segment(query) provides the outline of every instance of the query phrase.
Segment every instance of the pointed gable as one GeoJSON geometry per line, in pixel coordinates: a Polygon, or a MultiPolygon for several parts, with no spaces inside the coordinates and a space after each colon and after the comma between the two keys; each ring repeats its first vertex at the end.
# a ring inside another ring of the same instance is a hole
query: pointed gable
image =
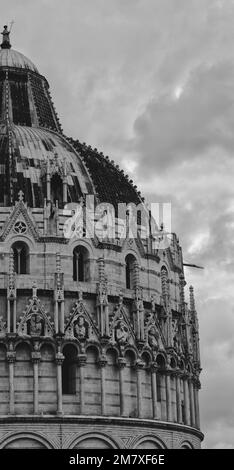
{"type": "Polygon", "coordinates": [[[2,231],[0,235],[0,240],[4,242],[11,232],[20,235],[29,233],[36,241],[39,237],[39,233],[37,229],[36,225],[33,219],[29,214],[29,212],[25,204],[21,198],[16,204],[13,209],[10,215],[3,226],[2,231]]]}

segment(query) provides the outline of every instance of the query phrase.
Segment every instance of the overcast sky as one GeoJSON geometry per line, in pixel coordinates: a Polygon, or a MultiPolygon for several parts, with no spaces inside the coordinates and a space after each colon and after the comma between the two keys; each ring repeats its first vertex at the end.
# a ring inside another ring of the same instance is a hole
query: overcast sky
{"type": "Polygon", "coordinates": [[[186,269],[187,282],[195,287],[200,324],[202,362],[201,423],[205,436],[204,446],[214,448],[234,448],[234,241],[234,186],[233,182],[234,162],[234,1],[229,0],[9,0],[0,0],[2,25],[14,20],[12,35],[13,47],[28,56],[48,79],[56,108],[66,134],[98,148],[121,164],[133,178],[147,198],[152,201],[173,201],[173,230],[177,232],[184,250],[184,260],[205,265],[205,271],[186,269]]]}

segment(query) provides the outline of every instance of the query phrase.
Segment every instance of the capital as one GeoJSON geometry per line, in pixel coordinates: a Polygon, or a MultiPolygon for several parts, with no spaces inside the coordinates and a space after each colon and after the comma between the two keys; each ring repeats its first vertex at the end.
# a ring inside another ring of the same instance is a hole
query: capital
{"type": "Polygon", "coordinates": [[[187,372],[183,372],[181,376],[182,379],[184,380],[188,380],[189,374],[187,372]]]}
{"type": "Polygon", "coordinates": [[[104,354],[100,356],[98,363],[99,367],[102,368],[106,366],[107,362],[106,356],[104,354]]]}
{"type": "Polygon", "coordinates": [[[122,369],[126,366],[126,362],[125,358],[121,357],[119,357],[118,360],[118,366],[121,370],[122,369]]]}
{"type": "Polygon", "coordinates": [[[9,351],[8,353],[7,351],[6,358],[9,363],[14,363],[16,360],[16,353],[13,351],[9,351]]]}
{"type": "Polygon", "coordinates": [[[173,375],[173,371],[174,372],[172,368],[168,365],[167,365],[164,374],[169,376],[173,375]]]}
{"type": "Polygon", "coordinates": [[[136,370],[140,370],[144,368],[144,362],[139,359],[135,362],[134,366],[136,370]]]}
{"type": "Polygon", "coordinates": [[[56,354],[56,358],[55,361],[56,359],[56,364],[58,365],[62,365],[63,362],[65,358],[63,354],[59,352],[59,353],[56,354]]]}
{"type": "Polygon", "coordinates": [[[87,359],[87,355],[85,354],[79,354],[77,360],[77,364],[78,362],[79,367],[84,367],[86,365],[87,359]]]}
{"type": "Polygon", "coordinates": [[[159,370],[159,366],[158,366],[157,362],[152,362],[150,368],[151,368],[151,372],[155,373],[159,370]]]}
{"type": "Polygon", "coordinates": [[[39,363],[41,359],[41,355],[40,352],[36,351],[37,352],[32,352],[31,355],[31,359],[33,363],[39,363]]]}

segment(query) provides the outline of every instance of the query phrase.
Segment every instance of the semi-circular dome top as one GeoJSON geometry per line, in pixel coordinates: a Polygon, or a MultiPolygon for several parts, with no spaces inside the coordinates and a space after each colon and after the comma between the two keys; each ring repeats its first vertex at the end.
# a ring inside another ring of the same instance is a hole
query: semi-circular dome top
{"type": "Polygon", "coordinates": [[[0,67],[11,67],[30,70],[34,72],[39,73],[38,70],[31,60],[29,59],[21,53],[13,49],[1,49],[0,52],[0,67]]]}

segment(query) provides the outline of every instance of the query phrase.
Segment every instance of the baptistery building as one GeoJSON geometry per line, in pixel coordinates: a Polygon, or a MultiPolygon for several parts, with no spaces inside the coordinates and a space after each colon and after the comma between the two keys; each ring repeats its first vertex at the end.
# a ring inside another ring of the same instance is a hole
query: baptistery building
{"type": "Polygon", "coordinates": [[[184,276],[182,251],[176,234],[165,235],[163,225],[156,231],[157,221],[153,219],[134,183],[110,158],[78,140],[65,137],[50,94],[48,81],[31,61],[11,47],[9,30],[4,26],[0,54],[0,449],[37,448],[60,449],[102,448],[117,449],[199,448],[203,436],[200,430],[199,413],[200,366],[198,322],[192,285],[188,289],[184,276]]]}

